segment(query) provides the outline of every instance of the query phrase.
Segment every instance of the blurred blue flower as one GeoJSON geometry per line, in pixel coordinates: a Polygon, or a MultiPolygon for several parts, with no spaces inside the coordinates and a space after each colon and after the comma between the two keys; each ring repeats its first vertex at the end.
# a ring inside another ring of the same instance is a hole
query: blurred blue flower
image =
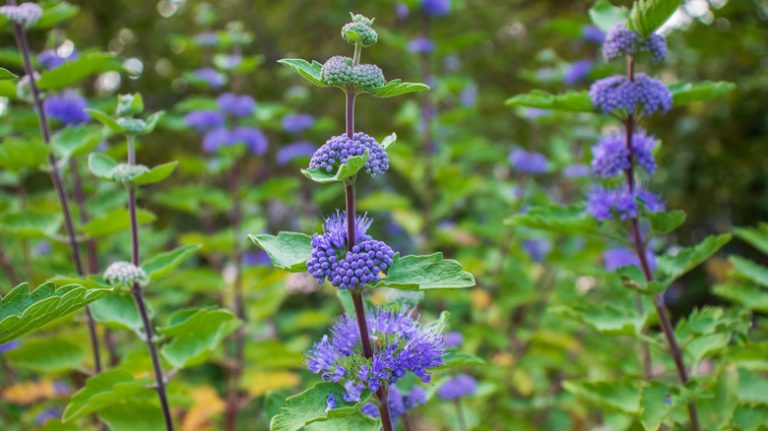
{"type": "Polygon", "coordinates": [[[59,121],[65,125],[75,125],[84,123],[90,120],[90,115],[84,110],[88,107],[86,100],[73,91],[65,91],[65,92],[47,97],[44,101],[44,109],[47,115],[59,121]]]}
{"type": "Polygon", "coordinates": [[[224,128],[219,128],[217,129],[211,130],[206,133],[203,138],[202,144],[204,151],[209,152],[214,152],[222,147],[231,145],[231,135],[230,131],[224,128]]]}
{"type": "Polygon", "coordinates": [[[315,124],[315,119],[312,115],[308,114],[290,114],[283,117],[282,122],[282,126],[285,131],[291,134],[298,134],[311,127],[315,124]]]}
{"type": "Polygon", "coordinates": [[[226,82],[226,77],[221,73],[210,67],[199,69],[193,72],[193,76],[200,81],[204,82],[208,85],[213,88],[221,88],[226,82]]]}
{"type": "Polygon", "coordinates": [[[221,112],[210,110],[200,110],[198,111],[193,111],[187,114],[184,119],[186,125],[200,132],[204,132],[221,128],[225,125],[225,117],[221,112]]]}
{"type": "Polygon", "coordinates": [[[237,95],[228,91],[227,93],[222,93],[217,99],[218,106],[223,112],[236,117],[246,117],[251,116],[256,106],[256,103],[254,99],[247,95],[237,95]]]}
{"type": "Polygon", "coordinates": [[[277,152],[276,157],[276,161],[279,165],[283,166],[287,164],[292,160],[299,158],[309,158],[313,155],[317,148],[316,145],[309,142],[297,141],[281,147],[277,152]]]}
{"type": "Polygon", "coordinates": [[[421,8],[424,13],[429,15],[436,16],[444,16],[450,13],[451,7],[451,0],[421,0],[421,8]]]}
{"type": "Polygon", "coordinates": [[[268,150],[268,141],[265,135],[260,129],[253,127],[238,127],[231,132],[231,136],[232,144],[244,144],[250,151],[253,155],[263,155],[268,150]]]}
{"type": "Polygon", "coordinates": [[[602,44],[605,39],[605,32],[604,32],[595,26],[591,25],[586,25],[582,30],[582,39],[586,41],[591,42],[598,44],[602,44]]]}
{"type": "Polygon", "coordinates": [[[461,333],[456,331],[452,331],[445,334],[444,340],[446,348],[452,348],[457,347],[463,344],[464,338],[461,333]]]}
{"type": "Polygon", "coordinates": [[[563,81],[567,86],[572,86],[578,83],[587,77],[587,76],[592,69],[594,62],[591,60],[580,60],[570,65],[564,76],[563,81]]]}
{"type": "MultiPolygon", "coordinates": [[[[635,266],[640,268],[640,262],[635,251],[628,248],[612,248],[604,252],[603,257],[605,270],[613,271],[621,267],[630,266],[635,266]]],[[[650,250],[646,249],[646,258],[651,270],[655,270],[657,266],[657,262],[654,254],[650,250]]]]}
{"type": "Polygon", "coordinates": [[[545,156],[543,154],[536,152],[531,152],[520,149],[515,149],[509,153],[509,161],[516,170],[530,174],[543,174],[548,171],[549,163],[545,156]]]}
{"type": "Polygon", "coordinates": [[[478,93],[478,85],[474,82],[469,82],[464,88],[459,96],[460,102],[463,107],[471,107],[475,105],[477,101],[478,93]]]}
{"type": "Polygon", "coordinates": [[[408,43],[408,50],[413,53],[419,54],[423,54],[430,53],[434,51],[435,46],[434,42],[430,39],[426,37],[421,36],[413,39],[408,43]]]}
{"type": "Polygon", "coordinates": [[[551,243],[546,239],[529,239],[522,242],[522,246],[524,250],[533,261],[538,263],[543,261],[549,253],[551,249],[551,243]]]}
{"type": "Polygon", "coordinates": [[[11,351],[19,347],[21,344],[20,340],[12,340],[8,342],[3,344],[0,344],[0,354],[3,354],[11,351]]]}
{"type": "Polygon", "coordinates": [[[439,397],[445,400],[454,400],[462,397],[474,395],[477,389],[477,381],[472,377],[465,374],[459,374],[443,384],[436,392],[439,397]]]}
{"type": "Polygon", "coordinates": [[[577,178],[586,177],[590,175],[590,170],[589,166],[582,164],[573,164],[566,167],[563,171],[564,176],[568,178],[577,178]]]}
{"type": "Polygon", "coordinates": [[[216,32],[202,32],[194,35],[194,40],[197,45],[207,47],[216,46],[219,42],[219,38],[216,32]]]}
{"type": "Polygon", "coordinates": [[[38,414],[35,419],[35,423],[38,425],[45,425],[48,421],[60,418],[62,413],[57,408],[53,407],[52,408],[48,408],[39,413],[38,414]]]}
{"type": "Polygon", "coordinates": [[[72,51],[65,55],[60,54],[58,50],[52,49],[41,52],[38,56],[38,63],[42,68],[50,70],[55,68],[68,61],[78,58],[79,54],[77,50],[73,49],[72,51]]]}
{"type": "Polygon", "coordinates": [[[409,16],[410,12],[408,5],[407,5],[403,3],[396,3],[395,8],[396,16],[401,19],[405,19],[409,16]]]}

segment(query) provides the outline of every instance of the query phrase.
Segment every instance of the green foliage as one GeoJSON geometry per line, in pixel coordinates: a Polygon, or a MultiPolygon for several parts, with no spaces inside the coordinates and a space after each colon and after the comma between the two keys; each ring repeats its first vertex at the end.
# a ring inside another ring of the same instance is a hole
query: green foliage
{"type": "Polygon", "coordinates": [[[18,78],[16,75],[4,68],[0,68],[0,80],[14,80],[18,78]]]}
{"type": "Polygon", "coordinates": [[[595,330],[601,333],[617,335],[640,335],[647,319],[647,315],[640,315],[636,309],[612,304],[587,304],[579,306],[555,308],[551,310],[552,313],[568,316],[588,325],[595,330]]]}
{"type": "MultiPolygon", "coordinates": [[[[139,315],[133,297],[127,293],[114,292],[92,303],[89,308],[95,320],[110,327],[130,330],[137,333],[142,333],[143,328],[143,324],[139,315]]],[[[150,306],[148,312],[151,317],[154,313],[150,306]]]]}
{"type": "Polygon", "coordinates": [[[670,85],[669,88],[673,98],[673,105],[683,105],[689,103],[706,101],[720,97],[735,90],[736,86],[734,83],[721,81],[720,82],[704,81],[696,83],[678,83],[670,85]]]}
{"type": "MultiPolygon", "coordinates": [[[[285,404],[280,410],[278,414],[272,418],[270,429],[274,431],[298,431],[314,423],[321,423],[331,420],[335,421],[331,425],[336,428],[316,428],[320,430],[325,429],[350,429],[344,424],[348,421],[353,424],[360,424],[359,410],[370,394],[357,403],[347,403],[337,395],[337,408],[327,411],[327,396],[336,395],[344,392],[344,388],[335,383],[323,382],[316,384],[303,392],[287,398],[285,404]]],[[[374,421],[379,426],[378,421],[374,421]]]]}
{"type": "Polygon", "coordinates": [[[0,230],[22,238],[35,238],[44,237],[53,238],[57,233],[62,223],[62,218],[59,214],[47,212],[30,211],[14,213],[10,212],[0,215],[0,230]]]}
{"type": "Polygon", "coordinates": [[[173,250],[160,253],[144,261],[141,266],[151,280],[157,279],[167,275],[177,267],[196,254],[202,246],[198,244],[180,246],[173,250]]]}
{"type": "Polygon", "coordinates": [[[729,259],[735,270],[738,275],[763,287],[768,287],[768,268],[748,259],[737,256],[731,256],[729,259]]]}
{"type": "Polygon", "coordinates": [[[628,27],[646,38],[655,32],[654,31],[667,21],[682,3],[682,0],[636,0],[630,12],[628,23],[628,27]]]}
{"type": "Polygon", "coordinates": [[[36,169],[46,163],[51,149],[39,139],[24,140],[9,138],[11,139],[4,139],[0,147],[0,168],[5,170],[16,171],[31,169],[36,169]]]}
{"type": "Polygon", "coordinates": [[[8,358],[14,366],[26,368],[37,372],[46,373],[56,373],[81,369],[80,368],[86,353],[80,346],[62,338],[55,338],[47,337],[27,340],[18,348],[8,353],[8,358]]]}
{"type": "MultiPolygon", "coordinates": [[[[157,183],[162,181],[169,177],[174,171],[178,165],[178,161],[173,161],[153,167],[131,176],[131,178],[128,182],[135,185],[148,185],[157,183]]],[[[117,173],[118,163],[104,153],[90,153],[88,161],[88,166],[91,171],[96,177],[107,180],[116,181],[119,179],[117,173]]]]}
{"type": "Polygon", "coordinates": [[[327,87],[328,85],[323,82],[321,72],[323,64],[314,60],[310,63],[302,59],[282,59],[277,62],[290,68],[296,72],[302,77],[314,85],[320,87],[327,87]]]}
{"type": "Polygon", "coordinates": [[[685,222],[686,215],[684,211],[680,210],[675,210],[671,211],[664,211],[649,213],[647,216],[650,222],[653,233],[660,235],[665,235],[670,233],[676,229],[685,222]]]}
{"type": "Polygon", "coordinates": [[[278,268],[293,272],[302,272],[306,271],[306,261],[310,258],[312,249],[310,244],[311,239],[307,234],[292,232],[279,232],[277,236],[265,234],[252,234],[248,236],[256,245],[267,252],[274,266],[278,268]]]}
{"type": "Polygon", "coordinates": [[[462,270],[461,264],[454,260],[443,258],[443,253],[438,252],[427,256],[409,256],[401,257],[396,253],[392,264],[387,271],[386,278],[377,283],[375,287],[386,287],[409,290],[451,289],[473,287],[475,283],[474,277],[469,273],[462,270]]]}
{"type": "Polygon", "coordinates": [[[591,381],[587,382],[567,381],[563,382],[563,388],[567,391],[598,405],[611,409],[615,409],[624,413],[634,415],[639,414],[641,409],[641,391],[637,382],[625,380],[619,380],[617,381],[591,381]]]}
{"type": "Polygon", "coordinates": [[[558,95],[554,95],[542,90],[535,90],[529,93],[517,95],[507,100],[505,105],[515,107],[525,107],[570,112],[594,112],[594,108],[588,93],[584,91],[577,92],[573,91],[558,95]]]}
{"type": "MultiPolygon", "coordinates": [[[[127,230],[130,228],[130,214],[127,208],[119,208],[102,214],[92,219],[80,227],[79,231],[93,237],[98,237],[108,235],[127,230]]],[[[140,225],[152,223],[156,220],[156,216],[147,210],[137,209],[137,220],[140,225]]]]}
{"type": "Polygon", "coordinates": [[[628,20],[629,14],[626,8],[613,6],[609,0],[597,0],[589,10],[589,17],[595,25],[597,27],[604,32],[608,31],[617,23],[628,20]]]}
{"type": "Polygon", "coordinates": [[[85,78],[93,74],[109,71],[116,71],[121,70],[122,66],[112,53],[104,53],[94,52],[92,53],[85,53],[75,60],[69,61],[54,69],[42,72],[38,81],[39,87],[44,90],[59,90],[70,87],[85,78]]]}
{"type": "Polygon", "coordinates": [[[136,379],[129,372],[118,369],[113,369],[101,373],[88,379],[84,387],[73,395],[63,414],[63,421],[68,422],[95,412],[99,412],[112,406],[117,405],[127,400],[134,400],[149,399],[154,396],[154,392],[148,388],[149,382],[147,378],[136,379]]]}
{"type": "Polygon", "coordinates": [[[157,329],[158,333],[166,337],[171,338],[170,342],[162,347],[161,352],[165,360],[177,369],[185,368],[202,363],[214,352],[219,348],[223,340],[241,324],[229,311],[222,309],[207,310],[203,309],[180,310],[171,316],[169,325],[157,329]]]}
{"type": "Polygon", "coordinates": [[[307,169],[302,169],[301,171],[305,176],[313,181],[323,184],[328,183],[345,181],[346,180],[353,177],[362,169],[369,158],[369,154],[367,150],[363,155],[351,157],[345,162],[347,163],[340,164],[335,173],[329,173],[321,168],[307,169]]]}
{"type": "Polygon", "coordinates": [[[718,236],[710,236],[700,243],[694,246],[685,248],[681,250],[673,256],[662,256],[659,260],[659,267],[664,276],[659,281],[664,286],[668,286],[678,278],[702,263],[715,253],[732,238],[731,234],[723,234],[718,236]]]}

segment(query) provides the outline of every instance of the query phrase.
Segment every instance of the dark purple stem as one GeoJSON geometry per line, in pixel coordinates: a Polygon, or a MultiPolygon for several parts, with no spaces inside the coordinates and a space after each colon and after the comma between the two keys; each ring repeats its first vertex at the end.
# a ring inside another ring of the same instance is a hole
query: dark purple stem
{"type": "MultiPolygon", "coordinates": [[[[67,195],[64,189],[60,171],[53,150],[48,155],[52,179],[62,211],[67,232],[71,255],[77,273],[81,276],[85,275],[83,269],[67,195]]],[[[47,119],[34,74],[29,52],[25,29],[19,23],[14,23],[15,38],[23,59],[25,73],[28,77],[34,105],[39,117],[41,134],[45,143],[50,146],[50,132],[47,119]]],[[[99,344],[95,322],[87,306],[85,312],[88,324],[90,340],[94,359],[94,367],[97,373],[101,371],[101,362],[99,344]]],[[[16,6],[15,0],[7,0],[7,5],[16,6]]]]}
{"type": "MultiPolygon", "coordinates": [[[[683,354],[677,342],[672,323],[665,305],[663,292],[654,295],[654,306],[659,316],[662,329],[669,346],[670,352],[676,367],[677,373],[682,384],[687,384],[689,379],[686,367],[683,360],[683,354]]],[[[641,265],[645,280],[649,283],[653,280],[653,274],[647,259],[646,247],[638,217],[632,217],[631,222],[631,229],[634,248],[641,265]]],[[[635,117],[630,113],[625,122],[625,142],[629,153],[630,167],[625,172],[627,183],[630,193],[634,192],[635,187],[633,167],[634,162],[632,141],[635,123],[635,117]]],[[[698,431],[700,427],[697,409],[695,401],[690,401],[688,406],[690,426],[692,431],[698,431]]],[[[634,58],[629,56],[627,62],[627,75],[630,80],[634,80],[634,58]]]]}
{"type": "MultiPolygon", "coordinates": [[[[146,306],[142,289],[139,283],[134,283],[131,289],[137,309],[141,317],[145,332],[146,342],[151,358],[156,383],[156,387],[164,418],[167,431],[173,431],[173,419],[171,414],[166,392],[166,384],[157,349],[154,343],[154,335],[151,321],[146,306]]],[[[129,208],[132,248],[132,264],[136,266],[140,266],[138,225],[137,215],[135,185],[129,185],[128,192],[128,204],[129,208]]],[[[135,149],[135,138],[132,136],[128,136],[128,164],[133,166],[136,162],[135,149]]]]}
{"type": "Polygon", "coordinates": [[[2,249],[0,249],[0,265],[3,269],[12,287],[18,285],[21,281],[16,273],[12,263],[2,249]]]}

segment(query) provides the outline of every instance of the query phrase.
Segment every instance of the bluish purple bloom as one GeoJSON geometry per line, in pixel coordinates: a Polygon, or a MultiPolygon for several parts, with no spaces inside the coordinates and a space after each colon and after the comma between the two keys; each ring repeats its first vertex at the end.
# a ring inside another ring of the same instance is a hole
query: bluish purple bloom
{"type": "Polygon", "coordinates": [[[90,115],[84,110],[88,107],[86,100],[72,91],[68,91],[57,95],[50,96],[44,100],[44,109],[47,115],[59,121],[65,125],[75,125],[84,123],[90,120],[90,115]]]}
{"type": "Polygon", "coordinates": [[[516,170],[530,174],[543,174],[547,172],[549,163],[545,156],[543,154],[536,152],[530,152],[520,149],[514,149],[509,156],[509,161],[516,170]]]}
{"type": "MultiPolygon", "coordinates": [[[[601,137],[599,142],[593,149],[592,171],[599,177],[608,178],[618,175],[621,171],[630,168],[629,151],[625,141],[626,137],[622,134],[612,133],[601,137]]],[[[636,163],[650,174],[655,172],[656,166],[653,154],[656,138],[652,135],[648,135],[646,131],[642,129],[635,132],[632,137],[632,154],[636,163]]]]}
{"type": "Polygon", "coordinates": [[[193,72],[193,76],[197,79],[205,83],[209,86],[217,89],[222,87],[226,82],[226,77],[221,73],[212,68],[208,67],[206,68],[199,69],[193,72]]]}
{"type": "Polygon", "coordinates": [[[228,92],[220,95],[217,99],[218,107],[224,112],[235,117],[247,117],[253,114],[256,104],[255,100],[251,97],[246,95],[238,95],[228,92]]]}
{"type": "Polygon", "coordinates": [[[414,386],[410,393],[404,398],[404,404],[407,410],[411,410],[422,405],[426,404],[426,394],[424,390],[419,386],[414,386]]]}
{"type": "Polygon", "coordinates": [[[43,14],[43,10],[38,4],[31,2],[27,2],[16,5],[10,5],[0,6],[0,14],[12,21],[25,27],[30,27],[39,21],[43,14]]]}
{"type": "Polygon", "coordinates": [[[283,166],[297,158],[310,158],[318,148],[315,145],[309,142],[299,141],[288,144],[282,147],[277,151],[276,158],[277,164],[283,166]]]}
{"type": "Polygon", "coordinates": [[[605,41],[605,33],[597,27],[592,25],[588,25],[583,28],[582,33],[582,39],[586,41],[601,44],[605,41]]]}
{"type": "MultiPolygon", "coordinates": [[[[396,422],[398,418],[407,412],[404,402],[404,397],[396,385],[390,385],[388,392],[388,405],[391,418],[393,422],[396,422]]],[[[378,407],[372,403],[367,403],[361,408],[361,412],[369,417],[378,418],[379,414],[378,407]]]]}
{"type": "Polygon", "coordinates": [[[329,394],[326,399],[326,411],[334,409],[337,407],[337,402],[335,394],[329,394]]]}
{"type": "Polygon", "coordinates": [[[51,253],[52,249],[50,242],[46,241],[39,241],[35,246],[33,250],[35,255],[47,255],[51,253]]]}
{"type": "Polygon", "coordinates": [[[644,204],[646,209],[651,213],[664,211],[666,207],[664,202],[661,197],[645,189],[636,190],[637,196],[640,202],[644,204]]]}
{"type": "Polygon", "coordinates": [[[544,239],[530,239],[523,241],[522,245],[524,250],[528,255],[534,262],[542,262],[546,257],[549,253],[551,249],[551,244],[548,240],[544,239]]]}
{"type": "Polygon", "coordinates": [[[0,354],[4,354],[13,350],[19,347],[21,344],[20,340],[12,340],[3,344],[0,344],[0,354]]]}
{"type": "Polygon", "coordinates": [[[219,129],[223,127],[225,123],[224,115],[220,112],[211,110],[201,110],[197,111],[193,111],[187,114],[184,120],[186,125],[200,132],[204,132],[216,129],[219,129]]]}
{"type": "Polygon", "coordinates": [[[53,407],[52,408],[48,408],[39,413],[36,417],[35,422],[38,425],[45,425],[48,421],[60,418],[62,413],[57,408],[53,407]]]}
{"type": "Polygon", "coordinates": [[[199,46],[207,47],[216,46],[219,42],[219,38],[216,32],[202,32],[195,35],[194,38],[195,43],[199,46]]]}
{"type": "Polygon", "coordinates": [[[334,172],[342,164],[346,163],[349,158],[357,156],[362,156],[367,150],[369,158],[365,165],[366,172],[372,175],[376,175],[381,174],[387,171],[389,167],[389,159],[387,154],[383,147],[372,137],[364,133],[359,132],[354,134],[354,138],[350,139],[345,135],[341,135],[333,137],[326,142],[322,147],[317,150],[311,159],[309,167],[312,169],[321,169],[327,172],[334,172]]]}
{"type": "Polygon", "coordinates": [[[63,381],[54,381],[53,385],[54,393],[58,395],[63,395],[72,392],[72,387],[67,382],[63,381]]]}
{"type": "Polygon", "coordinates": [[[233,145],[238,144],[244,144],[250,151],[253,155],[263,155],[268,150],[268,141],[265,135],[260,129],[253,127],[237,127],[231,133],[231,140],[233,145]]]}
{"type": "Polygon", "coordinates": [[[662,62],[667,58],[668,50],[666,39],[662,36],[658,34],[653,34],[647,38],[638,50],[644,52],[649,52],[651,56],[651,60],[656,63],[662,62]]]}
{"type": "Polygon", "coordinates": [[[472,377],[465,374],[459,374],[443,384],[436,392],[439,397],[445,400],[455,400],[462,397],[474,395],[477,389],[477,381],[472,377]]]}
{"type": "Polygon", "coordinates": [[[588,59],[578,61],[570,65],[564,76],[563,81],[566,85],[571,86],[576,84],[583,80],[589,73],[592,69],[594,62],[588,59]]]}
{"type": "Polygon", "coordinates": [[[618,23],[607,32],[603,46],[603,57],[608,61],[620,58],[634,53],[641,41],[640,35],[632,30],[627,29],[624,23],[618,23]]]}
{"type": "Polygon", "coordinates": [[[383,385],[392,385],[410,371],[426,383],[431,379],[430,369],[442,365],[444,352],[442,329],[439,325],[424,326],[414,317],[412,311],[406,307],[397,311],[375,307],[369,310],[366,318],[370,336],[376,347],[372,358],[366,359],[362,353],[359,330],[356,319],[347,315],[341,316],[333,325],[330,336],[326,335],[307,352],[307,366],[313,373],[321,375],[324,380],[335,382],[343,382],[346,392],[344,399],[349,402],[357,401],[365,389],[375,392],[383,385]]]}
{"type": "Polygon", "coordinates": [[[244,266],[252,267],[253,266],[268,266],[272,263],[268,255],[265,251],[262,250],[257,252],[248,252],[244,253],[242,261],[244,266]]]}
{"type": "Polygon", "coordinates": [[[207,152],[214,152],[223,147],[231,145],[231,133],[228,129],[222,128],[211,130],[204,135],[202,143],[203,150],[207,152]]]}
{"type": "Polygon", "coordinates": [[[637,217],[639,208],[638,201],[642,203],[648,211],[653,212],[664,211],[664,203],[658,196],[644,189],[636,188],[632,194],[625,185],[614,189],[607,189],[600,186],[595,186],[588,194],[588,199],[587,210],[597,221],[603,221],[618,216],[621,220],[625,220],[629,218],[637,217]]]}
{"type": "Polygon", "coordinates": [[[474,106],[477,102],[478,92],[478,86],[473,82],[469,82],[464,88],[459,96],[460,102],[463,107],[470,107],[474,106]]]}
{"type": "MultiPolygon", "coordinates": [[[[640,268],[640,262],[635,251],[627,248],[612,248],[604,252],[603,257],[605,270],[613,271],[621,267],[628,266],[635,266],[640,268]]],[[[651,251],[646,249],[646,258],[651,270],[655,270],[657,263],[655,256],[651,251]]]]}
{"type": "Polygon", "coordinates": [[[461,333],[456,331],[452,331],[445,334],[444,340],[446,348],[452,348],[457,347],[463,344],[464,338],[461,333]]]}
{"type": "Polygon", "coordinates": [[[624,76],[618,75],[599,80],[592,84],[589,92],[592,102],[596,109],[608,114],[641,112],[647,114],[651,114],[657,111],[665,112],[671,108],[672,102],[671,94],[666,86],[662,82],[643,74],[638,74],[633,82],[624,76]]]}
{"type": "Polygon", "coordinates": [[[282,119],[282,126],[285,131],[291,134],[298,134],[311,127],[315,124],[315,119],[312,115],[308,114],[293,114],[287,115],[282,119]]]}
{"type": "Polygon", "coordinates": [[[407,5],[403,3],[397,3],[395,7],[396,16],[401,19],[404,19],[408,17],[410,12],[408,5],[407,5]]]}
{"type": "Polygon", "coordinates": [[[589,166],[582,164],[574,164],[566,167],[563,171],[564,176],[568,178],[578,178],[585,177],[589,176],[590,172],[589,166]]]}
{"type": "Polygon", "coordinates": [[[525,118],[530,119],[535,119],[551,114],[551,111],[549,110],[538,108],[527,108],[524,110],[524,114],[525,118]]]}
{"type": "Polygon", "coordinates": [[[425,54],[433,52],[435,46],[434,42],[430,39],[426,37],[421,36],[413,39],[408,43],[408,50],[413,53],[420,54],[425,54]]]}
{"type": "Polygon", "coordinates": [[[41,52],[38,56],[38,62],[41,67],[45,69],[50,70],[55,68],[59,66],[68,61],[76,59],[79,55],[77,50],[74,49],[66,55],[61,55],[58,50],[52,49],[41,52]]]}
{"type": "Polygon", "coordinates": [[[461,66],[461,61],[459,57],[455,55],[449,55],[444,58],[443,63],[444,66],[447,71],[452,72],[458,71],[461,66]]]}
{"type": "Polygon", "coordinates": [[[421,0],[421,8],[424,13],[429,15],[436,16],[444,16],[450,13],[451,7],[451,0],[421,0]]]}

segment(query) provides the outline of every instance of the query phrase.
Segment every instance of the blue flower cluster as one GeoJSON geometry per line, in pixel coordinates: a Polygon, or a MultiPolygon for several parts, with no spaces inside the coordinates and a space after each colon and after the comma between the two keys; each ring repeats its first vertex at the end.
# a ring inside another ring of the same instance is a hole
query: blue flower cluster
{"type": "MultiPolygon", "coordinates": [[[[390,385],[388,392],[388,404],[392,421],[396,421],[401,416],[405,414],[410,410],[414,409],[426,403],[426,394],[422,388],[418,386],[413,387],[410,393],[404,395],[396,385],[390,385]]],[[[362,413],[370,417],[375,418],[379,418],[379,412],[377,406],[372,403],[366,403],[361,409],[362,413]]]]}
{"type": "MultiPolygon", "coordinates": [[[[591,164],[592,172],[600,178],[611,178],[630,168],[632,161],[630,157],[630,150],[626,145],[624,136],[617,133],[611,133],[600,138],[599,143],[592,148],[593,159],[591,164]]],[[[655,172],[656,166],[653,155],[653,150],[655,143],[655,137],[641,129],[632,135],[632,156],[635,162],[650,174],[655,172]]]]}
{"type": "Polygon", "coordinates": [[[658,212],[663,211],[665,207],[663,202],[660,197],[645,189],[637,188],[631,192],[626,186],[613,189],[605,188],[601,186],[595,186],[589,191],[588,196],[587,210],[593,217],[599,221],[604,221],[617,216],[622,220],[637,217],[639,208],[638,202],[641,202],[649,212],[658,212]]]}
{"type": "Polygon", "coordinates": [[[66,54],[60,53],[57,49],[52,49],[41,52],[38,56],[38,62],[41,67],[49,70],[54,69],[68,61],[76,59],[79,55],[78,51],[74,49],[66,54]]]}
{"type": "Polygon", "coordinates": [[[326,335],[306,353],[308,369],[316,374],[320,374],[323,380],[342,383],[346,391],[343,397],[346,402],[359,401],[362,393],[367,389],[374,393],[383,385],[391,385],[410,372],[427,382],[431,379],[430,369],[443,364],[444,345],[442,328],[438,326],[422,326],[410,309],[405,308],[398,311],[380,308],[369,309],[366,319],[371,339],[376,343],[373,358],[368,359],[363,356],[358,325],[354,317],[345,315],[338,319],[331,330],[330,336],[326,335]]]}
{"type": "Polygon", "coordinates": [[[283,166],[295,159],[302,158],[310,158],[317,149],[316,145],[310,142],[301,141],[297,141],[288,144],[282,147],[277,151],[276,158],[277,164],[283,166]]]}
{"type": "MultiPolygon", "coordinates": [[[[638,256],[633,249],[623,248],[613,248],[604,252],[603,257],[605,270],[613,271],[621,267],[630,266],[635,266],[640,268],[640,262],[638,256]]],[[[646,250],[646,258],[650,268],[652,271],[656,269],[657,265],[656,257],[650,250],[646,250]]]]}
{"type": "Polygon", "coordinates": [[[311,159],[309,167],[312,169],[321,169],[327,172],[333,172],[338,169],[339,165],[346,163],[350,157],[362,156],[367,150],[369,157],[365,165],[366,172],[372,175],[376,175],[381,174],[387,171],[389,167],[389,159],[387,153],[381,145],[372,137],[362,132],[358,132],[353,135],[353,139],[349,139],[346,135],[341,135],[333,137],[317,150],[311,159]]]}
{"type": "Polygon", "coordinates": [[[549,162],[543,154],[536,152],[531,152],[520,149],[514,149],[509,155],[509,161],[515,169],[521,172],[531,174],[543,174],[547,172],[549,168],[549,162]]]}
{"type": "Polygon", "coordinates": [[[444,16],[450,13],[451,9],[451,0],[421,0],[421,9],[425,14],[433,16],[444,16]]]}
{"type": "Polygon", "coordinates": [[[653,34],[646,39],[643,39],[640,34],[626,28],[625,23],[618,23],[607,33],[603,45],[603,57],[609,61],[621,58],[628,55],[634,55],[638,53],[645,52],[650,53],[652,61],[656,62],[660,62],[666,59],[668,50],[665,38],[657,34],[653,34]]]}
{"type": "Polygon", "coordinates": [[[323,283],[326,278],[334,286],[341,289],[354,289],[366,287],[380,280],[380,274],[388,269],[394,256],[394,251],[383,242],[372,239],[366,232],[372,221],[363,215],[356,217],[355,230],[356,243],[350,250],[348,246],[346,213],[337,212],[326,219],[323,233],[314,235],[311,240],[312,250],[311,256],[307,263],[308,271],[319,283],[323,283]]]}
{"type": "Polygon", "coordinates": [[[638,74],[633,81],[624,76],[616,75],[596,81],[590,88],[589,94],[593,104],[598,110],[608,114],[631,114],[638,113],[651,114],[658,111],[665,112],[671,108],[672,102],[672,97],[667,87],[660,81],[643,74],[638,74]]]}
{"type": "Polygon", "coordinates": [[[241,118],[247,117],[253,114],[256,106],[256,102],[252,97],[245,95],[239,95],[229,92],[225,93],[222,93],[217,99],[218,106],[221,111],[234,117],[241,118]]]}
{"type": "Polygon", "coordinates": [[[86,100],[73,91],[66,91],[57,95],[50,96],[46,98],[43,104],[43,108],[48,116],[57,120],[66,125],[75,125],[84,123],[90,120],[90,115],[84,110],[88,107],[86,100]]]}
{"type": "Polygon", "coordinates": [[[312,115],[308,114],[290,114],[283,117],[282,121],[282,125],[283,129],[288,133],[293,134],[298,134],[311,127],[315,124],[315,119],[312,115]]]}
{"type": "Polygon", "coordinates": [[[202,144],[204,150],[208,152],[214,152],[221,148],[240,144],[246,147],[253,155],[263,155],[268,150],[268,141],[265,135],[259,128],[247,126],[236,127],[231,129],[227,129],[227,116],[235,120],[251,116],[255,110],[256,104],[255,100],[250,96],[231,93],[223,93],[217,98],[218,110],[204,110],[192,111],[185,116],[185,123],[192,129],[204,134],[202,144]]]}
{"type": "Polygon", "coordinates": [[[475,394],[477,390],[477,381],[472,377],[465,374],[459,374],[444,383],[436,392],[439,397],[445,400],[455,400],[466,396],[470,396],[475,394]]]}
{"type": "Polygon", "coordinates": [[[430,39],[422,36],[412,39],[408,44],[408,50],[413,53],[420,54],[425,54],[430,53],[434,51],[435,46],[434,42],[430,39]]]}
{"type": "Polygon", "coordinates": [[[563,83],[569,86],[572,86],[576,84],[585,79],[592,69],[595,61],[589,59],[585,59],[577,61],[570,65],[563,78],[563,83]]]}
{"type": "Polygon", "coordinates": [[[193,72],[193,77],[197,80],[204,83],[209,86],[215,89],[221,88],[225,85],[226,81],[226,76],[214,69],[209,67],[199,69],[193,72]]]}

